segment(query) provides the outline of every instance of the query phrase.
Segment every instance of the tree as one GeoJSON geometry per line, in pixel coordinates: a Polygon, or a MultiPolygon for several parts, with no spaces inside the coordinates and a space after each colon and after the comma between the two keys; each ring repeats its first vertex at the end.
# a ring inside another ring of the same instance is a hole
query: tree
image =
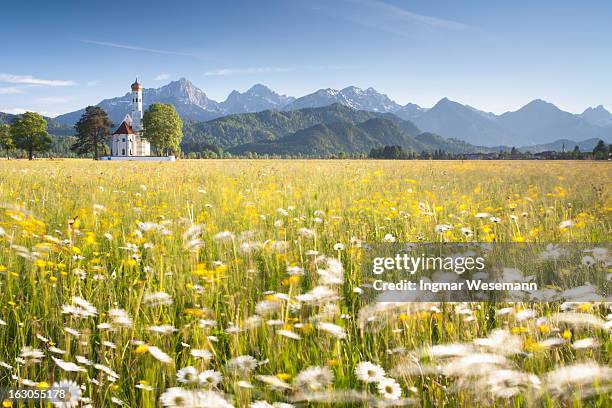
{"type": "Polygon", "coordinates": [[[180,144],[183,137],[182,126],[182,122],[173,105],[156,103],[149,106],[143,116],[143,136],[153,144],[157,150],[167,155],[171,152],[176,153],[180,152],[180,144]]]}
{"type": "Polygon", "coordinates": [[[16,147],[27,151],[29,160],[33,159],[34,152],[39,151],[48,151],[51,147],[52,140],[47,131],[47,122],[40,114],[33,112],[26,112],[14,120],[10,128],[10,133],[13,141],[16,147]]]}
{"type": "Polygon", "coordinates": [[[99,151],[105,151],[106,147],[105,142],[110,133],[110,129],[112,125],[106,113],[102,108],[93,106],[88,106],[84,113],[74,127],[76,131],[77,140],[69,149],[81,155],[84,154],[93,153],[94,160],[97,160],[99,156],[99,151]]]}
{"type": "Polygon", "coordinates": [[[607,158],[608,150],[607,146],[603,140],[599,140],[597,144],[593,150],[593,154],[595,159],[603,159],[607,158]]]}
{"type": "Polygon", "coordinates": [[[15,148],[13,140],[10,133],[10,126],[7,124],[2,124],[0,127],[0,147],[6,150],[7,160],[9,157],[9,151],[15,148]]]}

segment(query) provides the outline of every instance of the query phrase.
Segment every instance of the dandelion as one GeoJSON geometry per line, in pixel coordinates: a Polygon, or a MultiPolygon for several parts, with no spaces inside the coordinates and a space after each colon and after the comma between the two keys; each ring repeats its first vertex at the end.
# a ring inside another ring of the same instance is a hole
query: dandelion
{"type": "Polygon", "coordinates": [[[401,398],[401,393],[402,393],[400,385],[392,378],[385,378],[378,383],[377,388],[380,395],[384,400],[397,400],[401,398]]]}
{"type": "Polygon", "coordinates": [[[485,389],[496,397],[506,399],[523,394],[527,391],[535,391],[539,390],[541,383],[540,379],[535,375],[514,370],[504,369],[491,371],[475,383],[475,389],[485,389]]]}
{"type": "Polygon", "coordinates": [[[589,361],[560,367],[548,373],[545,378],[546,387],[551,394],[559,396],[570,396],[579,389],[581,397],[585,398],[596,392],[595,385],[599,383],[601,387],[612,380],[612,368],[598,365],[596,362],[589,361]]]}
{"type": "Polygon", "coordinates": [[[317,305],[324,304],[336,301],[340,299],[340,297],[337,292],[327,286],[320,285],[314,288],[310,291],[304,294],[296,296],[298,301],[310,304],[317,305]]]}
{"type": "Polygon", "coordinates": [[[382,381],[385,377],[385,370],[381,367],[377,365],[370,362],[360,362],[355,368],[355,374],[358,379],[366,383],[373,383],[382,381]]]}
{"type": "Polygon", "coordinates": [[[298,266],[289,266],[286,271],[288,275],[293,276],[297,276],[304,275],[304,269],[298,266]]]}
{"type": "Polygon", "coordinates": [[[315,233],[312,229],[304,228],[300,228],[298,231],[298,235],[299,235],[303,238],[313,238],[315,237],[315,233]]]}
{"type": "Polygon", "coordinates": [[[322,266],[316,270],[321,278],[321,283],[325,285],[338,285],[344,283],[344,269],[342,263],[338,259],[329,257],[321,257],[316,259],[317,266],[322,266]]]}
{"type": "Polygon", "coordinates": [[[120,327],[131,327],[133,324],[133,322],[126,310],[120,309],[109,309],[109,317],[111,318],[113,325],[120,327]]]}
{"type": "Polygon", "coordinates": [[[272,300],[264,300],[257,303],[255,307],[255,311],[258,315],[265,316],[273,314],[281,309],[282,304],[278,301],[272,300]]]}
{"type": "Polygon", "coordinates": [[[84,317],[82,318],[91,317],[97,315],[97,309],[86,300],[75,295],[72,299],[72,305],[62,305],[62,314],[69,314],[75,317],[84,317]]]}
{"type": "Polygon", "coordinates": [[[234,234],[228,231],[223,231],[218,233],[213,236],[213,240],[217,242],[225,242],[232,241],[234,238],[234,234]]]}
{"type": "Polygon", "coordinates": [[[156,333],[164,335],[170,334],[176,332],[177,330],[174,326],[170,325],[155,325],[147,327],[147,330],[156,333]]]}
{"type": "Polygon", "coordinates": [[[143,300],[144,303],[151,307],[166,305],[172,304],[172,297],[168,294],[164,292],[154,292],[156,293],[151,293],[144,295],[143,300]]]}

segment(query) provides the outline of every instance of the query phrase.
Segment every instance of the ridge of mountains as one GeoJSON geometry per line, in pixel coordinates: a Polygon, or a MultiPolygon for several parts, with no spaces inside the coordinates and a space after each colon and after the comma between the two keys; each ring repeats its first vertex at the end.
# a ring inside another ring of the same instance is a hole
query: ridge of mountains
{"type": "MultiPolygon", "coordinates": [[[[428,109],[411,103],[402,106],[372,88],[362,89],[352,86],[340,90],[322,89],[299,98],[279,94],[259,83],[244,92],[232,91],[223,102],[214,101],[184,77],[159,88],[143,89],[145,108],[152,103],[169,103],[174,105],[184,122],[184,134],[183,147],[185,151],[202,151],[214,146],[236,153],[323,155],[366,152],[373,147],[389,144],[396,144],[413,151],[441,149],[453,153],[484,152],[498,152],[514,145],[523,151],[570,150],[577,146],[583,151],[590,150],[600,138],[609,144],[612,139],[612,114],[601,105],[586,109],[582,114],[574,114],[563,111],[551,103],[537,99],[517,110],[499,115],[484,111],[444,98],[428,109]]],[[[131,94],[127,92],[124,96],[103,100],[97,105],[104,109],[115,124],[119,123],[131,109],[131,94]]],[[[50,133],[57,136],[73,135],[72,127],[85,109],[47,119],[50,133]]],[[[0,114],[0,123],[9,123],[15,115],[0,114]]]]}
{"type": "Polygon", "coordinates": [[[412,122],[401,119],[393,114],[359,110],[337,103],[327,106],[286,111],[267,110],[262,112],[231,115],[204,122],[191,122],[185,124],[185,136],[181,145],[185,151],[201,151],[212,145],[220,147],[234,154],[250,153],[284,155],[325,156],[341,153],[367,153],[374,147],[389,145],[398,145],[408,150],[419,152],[424,150],[431,151],[441,149],[452,153],[484,152],[491,151],[486,148],[471,145],[461,141],[421,132],[412,122]]]}
{"type": "MultiPolygon", "coordinates": [[[[261,84],[257,84],[244,92],[232,91],[222,103],[208,98],[204,92],[184,77],[159,88],[147,88],[142,91],[145,108],[152,103],[172,103],[184,121],[207,121],[226,116],[243,113],[253,113],[271,110],[286,112],[307,108],[319,108],[337,103],[361,111],[393,114],[402,119],[411,121],[423,131],[461,140],[471,144],[491,147],[500,145],[517,146],[542,145],[561,139],[577,141],[598,138],[608,142],[612,141],[612,114],[601,105],[586,109],[582,114],[573,114],[562,110],[551,103],[537,99],[517,110],[498,115],[444,98],[428,109],[411,103],[402,106],[373,88],[362,89],[352,86],[339,90],[326,88],[298,98],[279,94],[261,84]]],[[[104,109],[114,123],[119,123],[131,109],[131,94],[127,92],[124,96],[103,100],[97,105],[104,109]]],[[[59,116],[54,119],[61,124],[73,125],[84,111],[80,110],[59,116]]],[[[220,135],[222,139],[228,136],[220,135]]]]}
{"type": "MultiPolygon", "coordinates": [[[[396,144],[405,150],[417,152],[441,150],[450,153],[460,154],[471,153],[494,153],[511,150],[509,146],[486,147],[473,145],[458,139],[446,138],[431,132],[422,132],[413,122],[399,118],[394,114],[359,110],[337,103],[327,106],[284,111],[272,109],[259,112],[229,115],[208,121],[185,121],[183,126],[184,136],[181,149],[187,153],[191,152],[216,151],[220,148],[234,154],[244,154],[323,157],[335,156],[341,153],[352,154],[366,154],[373,148],[396,144]]],[[[600,139],[592,138],[580,142],[564,139],[545,144],[519,147],[519,151],[535,153],[548,150],[565,151],[573,150],[576,145],[583,151],[591,151],[600,139]]],[[[74,127],[58,122],[52,118],[46,118],[55,145],[66,150],[74,127]]],[[[0,113],[0,123],[10,123],[17,115],[0,113]]]]}

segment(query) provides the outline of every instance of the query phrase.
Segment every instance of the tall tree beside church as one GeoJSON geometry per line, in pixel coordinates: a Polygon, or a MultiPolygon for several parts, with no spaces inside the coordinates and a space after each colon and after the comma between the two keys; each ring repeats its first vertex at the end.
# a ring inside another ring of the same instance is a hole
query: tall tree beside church
{"type": "Polygon", "coordinates": [[[14,143],[17,148],[25,150],[28,154],[28,159],[32,160],[35,151],[47,151],[51,148],[52,140],[47,131],[47,122],[40,114],[33,112],[26,112],[13,120],[10,129],[10,134],[14,143]]]}
{"type": "Polygon", "coordinates": [[[95,106],[88,106],[78,122],[74,125],[77,139],[70,149],[78,154],[92,154],[94,160],[97,160],[100,152],[105,152],[106,148],[106,140],[110,133],[110,129],[112,125],[106,113],[102,108],[95,106]]]}
{"type": "Polygon", "coordinates": [[[180,146],[183,136],[182,128],[183,124],[173,105],[167,104],[154,103],[144,112],[143,119],[143,135],[149,142],[153,144],[158,151],[164,154],[175,153],[180,152],[180,146]]]}
{"type": "Polygon", "coordinates": [[[7,158],[9,157],[9,151],[15,147],[10,132],[10,126],[7,124],[4,124],[0,125],[0,148],[5,149],[7,158]]]}

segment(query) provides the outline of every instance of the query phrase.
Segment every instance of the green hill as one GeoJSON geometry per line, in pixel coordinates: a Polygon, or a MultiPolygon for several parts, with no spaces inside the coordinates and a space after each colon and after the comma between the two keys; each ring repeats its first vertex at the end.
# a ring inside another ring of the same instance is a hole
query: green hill
{"type": "Polygon", "coordinates": [[[372,148],[386,146],[400,146],[406,150],[415,152],[441,150],[453,153],[475,152],[479,149],[466,143],[455,141],[450,141],[434,134],[422,134],[414,137],[406,132],[398,122],[383,118],[373,118],[357,124],[346,122],[336,122],[325,124],[318,124],[273,141],[262,141],[240,145],[229,150],[233,154],[242,155],[255,152],[259,155],[302,156],[313,156],[324,157],[344,153],[351,154],[368,153],[372,148]]]}
{"type": "MultiPolygon", "coordinates": [[[[54,119],[47,117],[43,117],[47,122],[47,130],[49,134],[56,136],[70,136],[74,135],[74,129],[72,126],[61,124],[54,119]]],[[[0,112],[0,124],[11,124],[12,122],[18,115],[11,114],[0,112]]]]}
{"type": "Polygon", "coordinates": [[[339,104],[335,104],[318,108],[308,108],[292,111],[281,112],[273,110],[268,110],[256,113],[250,113],[231,115],[205,122],[186,122],[184,126],[184,137],[182,145],[184,151],[199,151],[201,145],[216,145],[226,150],[243,144],[256,142],[277,140],[301,130],[321,124],[328,124],[340,122],[355,124],[361,123],[374,118],[384,118],[396,123],[406,134],[415,135],[421,132],[411,122],[402,120],[390,114],[361,111],[339,104]]]}
{"type": "Polygon", "coordinates": [[[275,141],[267,141],[245,144],[230,149],[230,153],[237,154],[256,153],[261,154],[282,155],[326,156],[341,153],[366,153],[373,147],[389,144],[407,147],[413,145],[414,140],[409,137],[401,128],[389,120],[378,118],[374,118],[358,124],[346,122],[321,123],[299,131],[275,141]]]}
{"type": "Polygon", "coordinates": [[[430,151],[437,150],[442,150],[446,152],[458,154],[469,153],[481,153],[498,152],[494,148],[490,148],[481,146],[476,146],[460,140],[452,138],[445,138],[437,134],[428,132],[424,132],[415,137],[415,140],[428,147],[424,150],[430,151]]]}

